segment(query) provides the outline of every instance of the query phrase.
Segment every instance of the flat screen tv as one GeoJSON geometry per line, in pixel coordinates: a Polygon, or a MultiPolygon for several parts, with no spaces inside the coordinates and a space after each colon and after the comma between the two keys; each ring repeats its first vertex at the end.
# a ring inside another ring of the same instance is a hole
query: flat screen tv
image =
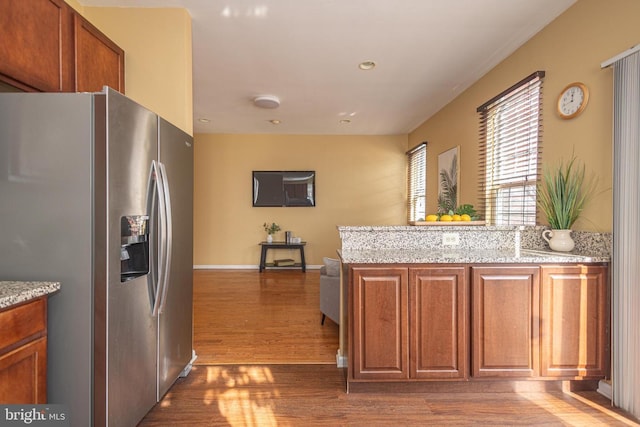
{"type": "Polygon", "coordinates": [[[315,206],[315,171],[253,171],[252,175],[253,191],[253,207],[310,207],[315,206]]]}

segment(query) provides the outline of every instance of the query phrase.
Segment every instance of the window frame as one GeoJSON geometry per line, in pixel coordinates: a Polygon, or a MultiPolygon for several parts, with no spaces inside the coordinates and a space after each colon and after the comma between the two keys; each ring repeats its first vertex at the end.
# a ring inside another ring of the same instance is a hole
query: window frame
{"type": "Polygon", "coordinates": [[[424,220],[426,215],[426,184],[427,142],[423,142],[406,152],[407,158],[407,219],[409,223],[420,220],[424,220]]]}
{"type": "Polygon", "coordinates": [[[485,220],[488,225],[535,225],[537,216],[536,195],[537,183],[541,174],[543,93],[544,71],[536,71],[491,99],[476,109],[479,114],[479,187],[480,212],[484,212],[485,220]]]}

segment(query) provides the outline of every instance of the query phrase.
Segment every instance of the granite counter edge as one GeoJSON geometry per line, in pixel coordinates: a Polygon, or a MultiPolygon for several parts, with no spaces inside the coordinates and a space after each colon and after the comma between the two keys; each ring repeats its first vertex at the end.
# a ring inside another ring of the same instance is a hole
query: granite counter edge
{"type": "Polygon", "coordinates": [[[58,282],[32,281],[0,281],[0,310],[35,299],[39,297],[51,294],[58,291],[62,285],[58,282]]]}

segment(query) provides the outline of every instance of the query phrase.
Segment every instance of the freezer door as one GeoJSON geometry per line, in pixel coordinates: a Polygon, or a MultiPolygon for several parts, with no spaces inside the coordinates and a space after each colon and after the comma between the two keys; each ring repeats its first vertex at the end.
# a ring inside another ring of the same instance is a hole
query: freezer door
{"type": "MultiPolygon", "coordinates": [[[[153,317],[150,303],[148,281],[149,274],[121,282],[122,217],[147,215],[147,190],[150,166],[157,157],[157,115],[116,92],[109,89],[107,93],[107,219],[107,250],[108,268],[106,289],[100,295],[100,290],[96,289],[96,347],[105,346],[107,362],[96,360],[96,394],[95,399],[96,425],[100,425],[101,411],[106,411],[107,426],[135,426],[154,405],[156,401],[157,318],[153,317]],[[106,379],[106,384],[99,384],[106,379]],[[106,392],[106,396],[99,395],[106,392]]],[[[150,218],[149,223],[151,243],[154,239],[155,218],[150,218]]],[[[153,269],[155,264],[152,259],[149,264],[153,269]]],[[[152,258],[155,250],[150,249],[152,258]]]]}
{"type": "Polygon", "coordinates": [[[164,304],[159,315],[158,390],[158,401],[164,395],[191,360],[193,347],[192,318],[193,281],[192,277],[193,253],[193,138],[166,121],[159,118],[160,160],[165,166],[171,203],[172,256],[169,279],[164,304]]]}

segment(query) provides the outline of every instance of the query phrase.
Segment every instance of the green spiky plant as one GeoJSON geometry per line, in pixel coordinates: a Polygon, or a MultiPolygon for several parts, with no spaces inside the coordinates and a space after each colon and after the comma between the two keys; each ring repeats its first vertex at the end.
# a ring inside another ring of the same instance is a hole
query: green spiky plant
{"type": "Polygon", "coordinates": [[[545,168],[541,181],[537,187],[537,204],[546,218],[551,228],[559,230],[570,229],[582,212],[586,204],[593,194],[596,182],[594,177],[587,179],[585,175],[585,166],[577,163],[577,157],[573,156],[566,164],[563,160],[557,168],[545,168]]]}

